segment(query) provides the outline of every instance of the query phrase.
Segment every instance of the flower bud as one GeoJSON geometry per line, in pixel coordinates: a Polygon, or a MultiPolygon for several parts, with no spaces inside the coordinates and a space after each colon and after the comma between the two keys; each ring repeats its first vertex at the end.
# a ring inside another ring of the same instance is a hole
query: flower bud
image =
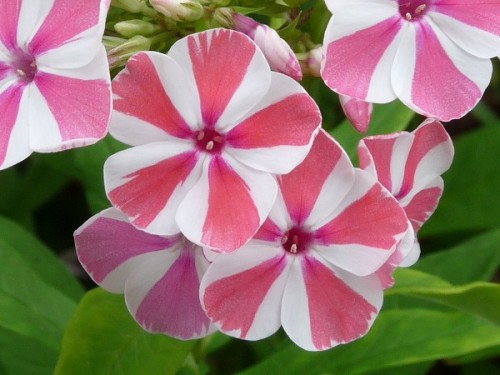
{"type": "Polygon", "coordinates": [[[233,25],[234,29],[243,33],[250,37],[262,51],[268,62],[272,70],[285,74],[297,80],[302,80],[302,71],[297,58],[290,47],[278,34],[275,30],[266,25],[261,24],[250,18],[240,14],[234,14],[233,19],[233,25]]]}
{"type": "Polygon", "coordinates": [[[125,64],[131,56],[138,52],[149,50],[151,46],[151,42],[148,38],[138,35],[133,37],[121,44],[111,49],[107,53],[108,61],[110,68],[114,68],[125,65],[125,64]]]}
{"type": "Polygon", "coordinates": [[[116,7],[127,11],[133,13],[140,13],[143,9],[145,6],[144,0],[112,0],[111,4],[116,7]]]}
{"type": "Polygon", "coordinates": [[[358,132],[364,133],[368,130],[369,124],[371,120],[371,116],[373,108],[373,104],[368,102],[363,101],[359,99],[348,97],[350,96],[339,95],[340,103],[345,114],[347,118],[358,132]]]}
{"type": "Polygon", "coordinates": [[[309,51],[307,58],[305,63],[307,67],[307,71],[309,75],[316,77],[320,77],[321,76],[320,71],[321,70],[322,54],[323,49],[321,45],[318,47],[313,49],[309,51]]]}
{"type": "Polygon", "coordinates": [[[204,8],[199,2],[191,0],[150,0],[150,4],[155,10],[169,18],[178,21],[194,21],[202,17],[204,13],[204,8]]]}
{"type": "Polygon", "coordinates": [[[133,19],[135,20],[131,20],[123,21],[119,22],[114,25],[114,29],[120,34],[127,37],[130,37],[138,35],[148,36],[160,31],[161,31],[161,27],[146,21],[138,19],[133,19]]]}

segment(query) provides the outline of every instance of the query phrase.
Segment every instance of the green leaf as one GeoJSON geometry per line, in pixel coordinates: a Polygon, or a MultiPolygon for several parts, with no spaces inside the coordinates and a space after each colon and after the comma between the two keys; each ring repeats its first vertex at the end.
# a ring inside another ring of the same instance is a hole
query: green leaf
{"type": "Polygon", "coordinates": [[[0,369],[2,374],[51,374],[54,367],[66,323],[68,322],[77,304],[73,299],[79,292],[74,281],[63,270],[62,265],[39,243],[20,228],[0,217],[0,369]]]}
{"type": "Polygon", "coordinates": [[[411,365],[474,352],[500,343],[500,327],[488,323],[481,319],[458,312],[441,312],[417,309],[396,311],[386,311],[381,313],[368,335],[358,341],[323,352],[306,352],[292,344],[290,344],[264,361],[240,373],[245,375],[306,373],[310,375],[329,373],[355,375],[400,366],[411,365]]]}
{"type": "Polygon", "coordinates": [[[21,257],[23,261],[32,271],[38,277],[45,283],[51,286],[75,301],[79,300],[83,294],[83,290],[81,286],[75,278],[52,252],[36,238],[30,233],[12,221],[0,216],[0,252],[6,252],[8,248],[13,249],[17,256],[21,257]]]}
{"type": "Polygon", "coordinates": [[[163,375],[174,374],[182,365],[196,341],[181,341],[161,335],[153,335],[146,332],[133,320],[124,303],[124,295],[114,295],[98,288],[87,293],[81,302],[68,326],[64,336],[61,354],[56,368],[55,375],[99,375],[103,374],[124,375],[163,375]]]}
{"type": "Polygon", "coordinates": [[[375,105],[369,130],[366,134],[361,134],[355,130],[349,122],[345,120],[334,129],[331,133],[334,138],[342,145],[352,160],[357,160],[357,145],[362,138],[367,136],[374,135],[387,134],[393,132],[401,131],[407,128],[415,113],[398,101],[382,105],[375,105]]]}
{"type": "Polygon", "coordinates": [[[478,280],[486,281],[491,279],[500,266],[500,252],[498,248],[500,241],[500,228],[499,228],[474,237],[467,241],[450,249],[438,252],[434,254],[428,255],[419,260],[413,268],[435,275],[455,285],[466,284],[478,280]]]}
{"type": "Polygon", "coordinates": [[[453,286],[438,278],[424,273],[420,271],[408,269],[397,269],[395,273],[396,279],[395,287],[387,291],[385,295],[404,295],[421,298],[457,309],[466,313],[478,316],[500,326],[500,285],[491,283],[481,282],[477,282],[462,286],[453,286]]]}

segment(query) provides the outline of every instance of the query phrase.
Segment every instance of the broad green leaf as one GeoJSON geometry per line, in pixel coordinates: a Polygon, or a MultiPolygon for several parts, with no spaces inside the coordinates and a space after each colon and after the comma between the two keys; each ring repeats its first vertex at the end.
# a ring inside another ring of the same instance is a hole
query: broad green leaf
{"type": "Polygon", "coordinates": [[[491,279],[500,266],[500,253],[499,249],[500,239],[500,228],[499,228],[474,237],[463,243],[450,249],[438,252],[424,257],[417,262],[413,268],[435,275],[453,284],[458,285],[481,280],[486,281],[491,279]]]}
{"type": "Polygon", "coordinates": [[[64,292],[58,288],[59,282],[71,281],[61,270],[61,265],[39,244],[30,237],[22,238],[18,236],[23,231],[2,218],[1,222],[0,247],[0,369],[2,374],[51,374],[56,362],[59,349],[65,327],[76,307],[76,302],[70,297],[79,291],[70,287],[64,286],[64,292]],[[6,240],[18,238],[19,242],[10,245],[6,240]],[[62,280],[56,281],[57,275],[62,275],[62,280]],[[51,270],[54,274],[49,280],[48,275],[51,270]]]}
{"type": "MultiPolygon", "coordinates": [[[[24,263],[30,267],[32,273],[38,277],[45,283],[64,294],[77,302],[83,294],[83,289],[76,279],[69,272],[59,259],[37,239],[30,233],[12,221],[0,216],[0,251],[5,253],[7,248],[13,249],[17,256],[21,257],[24,263]]],[[[0,262],[0,267],[4,266],[0,262]]]]}
{"type": "Polygon", "coordinates": [[[153,335],[146,332],[135,322],[126,308],[123,295],[114,295],[98,288],[87,293],[81,302],[69,324],[64,336],[61,354],[56,368],[55,375],[99,375],[103,374],[124,375],[163,375],[174,374],[182,365],[196,341],[181,341],[161,335],[153,335]]]}
{"type": "Polygon", "coordinates": [[[386,291],[386,295],[405,295],[420,298],[448,306],[466,313],[478,316],[500,326],[500,285],[491,283],[481,282],[476,282],[461,286],[453,286],[438,278],[424,273],[420,271],[408,269],[397,269],[395,273],[396,279],[395,287],[386,291]]]}
{"type": "Polygon", "coordinates": [[[351,124],[346,120],[337,126],[331,133],[334,138],[342,145],[352,160],[357,160],[357,146],[359,142],[363,137],[372,135],[387,134],[393,132],[401,131],[407,128],[415,113],[398,101],[382,105],[378,105],[374,106],[374,110],[372,116],[372,120],[367,134],[361,134],[355,130],[351,124]]]}
{"type": "Polygon", "coordinates": [[[291,343],[264,361],[240,373],[245,375],[306,373],[310,375],[330,373],[355,375],[383,369],[415,364],[451,357],[473,352],[497,345],[500,341],[500,327],[488,323],[481,319],[458,312],[443,312],[415,309],[396,311],[386,311],[381,313],[368,335],[358,341],[323,352],[306,352],[291,343]]]}
{"type": "Polygon", "coordinates": [[[443,176],[445,184],[444,192],[438,208],[420,232],[420,237],[441,235],[447,233],[451,234],[463,232],[486,230],[500,227],[500,200],[497,195],[500,190],[500,175],[497,162],[499,155],[498,139],[500,139],[499,119],[488,122],[484,122],[481,128],[459,136],[454,140],[455,156],[452,166],[443,176]]]}

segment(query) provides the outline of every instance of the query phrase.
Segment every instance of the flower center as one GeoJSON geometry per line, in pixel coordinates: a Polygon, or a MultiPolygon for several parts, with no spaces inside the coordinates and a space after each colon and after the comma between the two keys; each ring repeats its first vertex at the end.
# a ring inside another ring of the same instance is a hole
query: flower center
{"type": "Polygon", "coordinates": [[[281,243],[284,250],[293,254],[296,254],[309,249],[309,247],[313,240],[313,235],[309,232],[300,227],[294,226],[288,231],[283,235],[281,243]]]}
{"type": "Polygon", "coordinates": [[[23,51],[18,51],[14,56],[12,61],[10,65],[14,69],[20,80],[24,81],[28,83],[33,81],[37,73],[37,67],[35,58],[31,55],[23,51]]]}
{"type": "Polygon", "coordinates": [[[398,0],[399,6],[399,12],[406,20],[411,21],[416,20],[426,13],[430,0],[398,0]]]}
{"type": "Polygon", "coordinates": [[[195,139],[198,149],[204,151],[212,153],[219,153],[223,147],[225,139],[223,135],[212,129],[206,128],[196,133],[195,134],[195,139]]]}

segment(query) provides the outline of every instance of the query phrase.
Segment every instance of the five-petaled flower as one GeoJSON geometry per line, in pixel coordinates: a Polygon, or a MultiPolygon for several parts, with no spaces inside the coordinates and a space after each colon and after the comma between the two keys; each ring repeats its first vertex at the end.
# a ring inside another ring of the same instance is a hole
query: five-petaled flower
{"type": "Polygon", "coordinates": [[[114,137],[134,147],[111,156],[105,164],[104,175],[107,194],[112,204],[126,214],[135,226],[154,234],[172,234],[180,230],[192,242],[224,252],[234,251],[250,240],[266,218],[275,200],[277,189],[276,174],[288,173],[306,157],[321,123],[321,116],[315,103],[300,85],[289,77],[271,71],[262,53],[248,37],[236,31],[216,29],[183,38],[174,44],[167,55],[151,52],[140,53],[131,58],[126,67],[115,79],[112,85],[115,96],[114,109],[110,132],[114,137]]]}
{"type": "Polygon", "coordinates": [[[375,273],[387,260],[404,239],[409,249],[413,242],[413,231],[403,210],[393,196],[367,172],[354,168],[343,150],[325,132],[321,132],[317,137],[309,154],[302,164],[288,174],[279,177],[280,192],[268,219],[250,242],[235,253],[218,255],[208,268],[201,282],[200,298],[207,315],[219,329],[227,334],[251,340],[261,339],[274,333],[281,325],[295,343],[306,350],[322,350],[357,339],[368,331],[382,304],[383,287],[375,273]]]}
{"type": "Polygon", "coordinates": [[[475,0],[326,0],[326,4],[333,14],[324,36],[325,56],[322,72],[322,76],[328,86],[338,93],[374,103],[385,103],[398,98],[416,112],[445,121],[462,117],[477,104],[490,80],[492,72],[491,57],[498,56],[500,49],[500,0],[483,1],[475,0]]]}
{"type": "Polygon", "coordinates": [[[181,339],[189,339],[203,337],[215,330],[203,311],[199,301],[199,290],[200,280],[209,264],[204,255],[202,248],[191,243],[179,233],[171,236],[158,236],[141,231],[131,225],[126,217],[116,209],[112,208],[103,211],[91,218],[75,232],[75,241],[78,258],[85,269],[97,284],[112,293],[124,293],[128,309],[140,325],[149,332],[166,334],[181,339]]]}
{"type": "MultiPolygon", "coordinates": [[[[440,175],[450,168],[453,159],[454,151],[452,142],[448,134],[440,122],[432,119],[427,119],[413,133],[402,132],[385,135],[367,137],[360,141],[358,148],[361,168],[376,177],[381,184],[393,194],[404,210],[416,233],[432,214],[437,206],[443,191],[443,180],[440,175]]],[[[393,284],[393,279],[382,275],[391,276],[387,269],[392,269],[397,266],[409,266],[416,262],[420,253],[420,248],[415,236],[415,242],[411,251],[406,255],[397,250],[379,273],[387,287],[393,284]]]]}
{"type": "Polygon", "coordinates": [[[91,144],[102,138],[106,133],[111,111],[110,75],[104,47],[101,42],[109,0],[76,1],[72,0],[0,0],[1,23],[0,30],[0,169],[14,165],[29,156],[33,151],[50,152],[91,144]]]}

